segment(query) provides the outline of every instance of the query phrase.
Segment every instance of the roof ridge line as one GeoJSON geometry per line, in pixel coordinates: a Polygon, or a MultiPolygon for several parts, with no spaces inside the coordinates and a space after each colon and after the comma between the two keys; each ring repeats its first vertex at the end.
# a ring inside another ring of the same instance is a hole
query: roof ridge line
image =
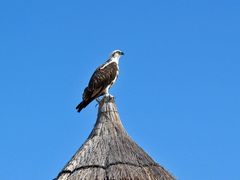
{"type": "Polygon", "coordinates": [[[61,176],[63,174],[69,173],[69,175],[70,175],[77,171],[82,169],[93,168],[100,168],[105,170],[112,166],[121,164],[122,165],[128,165],[138,167],[146,167],[153,166],[160,167],[157,163],[151,164],[153,163],[148,164],[138,165],[133,163],[127,162],[123,163],[125,162],[117,162],[115,163],[110,163],[110,164],[106,166],[98,165],[87,165],[76,168],[73,170],[72,171],[68,170],[64,170],[58,175],[61,176]]]}

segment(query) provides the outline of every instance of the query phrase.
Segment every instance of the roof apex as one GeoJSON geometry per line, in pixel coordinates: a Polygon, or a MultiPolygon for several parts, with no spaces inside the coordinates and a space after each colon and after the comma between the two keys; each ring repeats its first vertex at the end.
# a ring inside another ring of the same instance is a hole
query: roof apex
{"type": "Polygon", "coordinates": [[[86,141],[66,165],[55,180],[74,180],[85,179],[89,180],[96,179],[119,179],[158,180],[173,180],[174,178],[162,167],[158,164],[141,148],[128,136],[121,122],[114,99],[113,97],[104,97],[99,104],[98,115],[94,128],[86,141]]]}

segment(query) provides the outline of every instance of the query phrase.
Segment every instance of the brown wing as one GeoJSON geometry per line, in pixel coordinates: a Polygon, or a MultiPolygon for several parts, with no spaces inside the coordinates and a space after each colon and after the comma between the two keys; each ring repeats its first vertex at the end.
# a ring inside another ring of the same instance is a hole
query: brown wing
{"type": "Polygon", "coordinates": [[[108,85],[110,85],[117,75],[118,68],[116,63],[114,62],[113,62],[108,65],[104,67],[105,66],[101,66],[95,71],[90,80],[87,88],[85,88],[83,95],[83,99],[84,101],[88,101],[90,99],[94,99],[100,96],[104,91],[108,85]]]}

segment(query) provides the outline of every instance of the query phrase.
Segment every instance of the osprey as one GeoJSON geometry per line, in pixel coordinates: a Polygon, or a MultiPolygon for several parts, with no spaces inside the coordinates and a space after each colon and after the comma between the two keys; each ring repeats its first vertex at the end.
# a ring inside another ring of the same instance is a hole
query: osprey
{"type": "Polygon", "coordinates": [[[109,58],[106,62],[96,69],[91,78],[88,85],[85,89],[82,96],[82,103],[78,104],[76,108],[78,112],[79,112],[95,99],[103,95],[108,96],[110,96],[109,91],[111,87],[115,82],[118,76],[119,71],[119,67],[118,65],[120,57],[125,54],[120,50],[116,50],[111,53],[111,54],[109,58]]]}

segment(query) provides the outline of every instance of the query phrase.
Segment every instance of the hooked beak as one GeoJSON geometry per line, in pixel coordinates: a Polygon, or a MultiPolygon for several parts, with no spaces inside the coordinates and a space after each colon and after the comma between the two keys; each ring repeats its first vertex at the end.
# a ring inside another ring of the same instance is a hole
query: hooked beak
{"type": "Polygon", "coordinates": [[[122,53],[121,51],[120,55],[124,55],[123,51],[122,53]]]}

